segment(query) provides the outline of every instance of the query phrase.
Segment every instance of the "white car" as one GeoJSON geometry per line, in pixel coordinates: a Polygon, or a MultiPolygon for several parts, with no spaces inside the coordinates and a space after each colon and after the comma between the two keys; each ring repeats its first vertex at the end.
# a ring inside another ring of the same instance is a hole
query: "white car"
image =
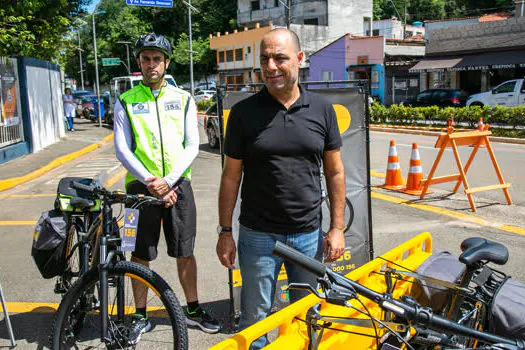
{"type": "Polygon", "coordinates": [[[525,105],[525,79],[518,79],[505,82],[492,89],[487,92],[480,93],[469,96],[466,104],[467,108],[471,106],[494,106],[498,105],[510,107],[521,105],[525,105]]]}
{"type": "Polygon", "coordinates": [[[202,100],[209,100],[215,95],[216,91],[212,90],[201,90],[197,92],[196,92],[194,96],[195,102],[198,102],[202,100]]]}

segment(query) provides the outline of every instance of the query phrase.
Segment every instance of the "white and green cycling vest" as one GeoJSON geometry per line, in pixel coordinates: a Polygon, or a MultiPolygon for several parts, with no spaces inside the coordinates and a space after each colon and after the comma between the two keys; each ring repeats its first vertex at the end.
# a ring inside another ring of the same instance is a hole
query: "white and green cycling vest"
{"type": "MultiPolygon", "coordinates": [[[[189,96],[182,91],[168,84],[162,87],[156,99],[149,88],[140,84],[120,95],[120,100],[128,115],[134,138],[132,151],[137,158],[153,176],[162,177],[166,176],[171,170],[185,147],[185,120],[189,102],[189,96]]],[[[126,176],[126,185],[136,179],[128,172],[126,176]]],[[[191,180],[191,168],[188,168],[182,176],[191,180]]]]}

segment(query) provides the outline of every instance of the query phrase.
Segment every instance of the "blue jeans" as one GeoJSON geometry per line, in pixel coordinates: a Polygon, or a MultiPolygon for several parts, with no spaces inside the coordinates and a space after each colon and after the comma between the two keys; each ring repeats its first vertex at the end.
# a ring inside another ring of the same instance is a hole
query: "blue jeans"
{"type": "MultiPolygon", "coordinates": [[[[291,234],[279,234],[255,231],[240,225],[238,245],[239,264],[242,278],[241,297],[241,312],[239,328],[241,330],[267,317],[271,310],[275,294],[277,278],[284,260],[279,257],[272,255],[272,251],[277,241],[284,243],[319,261],[322,261],[323,249],[322,232],[320,228],[310,232],[291,234]]],[[[300,267],[284,261],[288,278],[288,282],[309,283],[315,288],[317,284],[316,276],[308,272],[300,267]]],[[[309,294],[309,291],[290,290],[290,302],[292,303],[309,294]]],[[[259,349],[265,346],[267,342],[266,335],[252,342],[250,349],[259,349]]]]}

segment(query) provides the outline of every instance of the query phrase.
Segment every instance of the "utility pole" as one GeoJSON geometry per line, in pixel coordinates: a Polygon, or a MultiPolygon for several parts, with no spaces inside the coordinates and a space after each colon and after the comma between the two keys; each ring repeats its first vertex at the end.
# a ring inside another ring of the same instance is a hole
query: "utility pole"
{"type": "Polygon", "coordinates": [[[406,33],[407,17],[406,19],[407,13],[407,2],[408,1],[404,0],[404,21],[403,36],[403,40],[407,39],[406,38],[406,33]]]}
{"type": "Polygon", "coordinates": [[[78,47],[80,62],[81,83],[81,89],[78,90],[84,90],[84,82],[83,71],[82,52],[81,45],[80,34],[78,30],[77,29],[78,39],[78,47]]]}
{"type": "Polygon", "coordinates": [[[291,23],[291,9],[292,3],[291,5],[291,0],[287,0],[287,27],[289,30],[291,23]]]}
{"type": "Polygon", "coordinates": [[[194,89],[193,68],[193,60],[192,39],[192,28],[191,15],[191,11],[197,11],[197,9],[191,5],[191,0],[186,1],[188,2],[184,1],[182,2],[188,6],[188,21],[189,41],[190,73],[190,89],[192,96],[194,93],[194,89]]]}

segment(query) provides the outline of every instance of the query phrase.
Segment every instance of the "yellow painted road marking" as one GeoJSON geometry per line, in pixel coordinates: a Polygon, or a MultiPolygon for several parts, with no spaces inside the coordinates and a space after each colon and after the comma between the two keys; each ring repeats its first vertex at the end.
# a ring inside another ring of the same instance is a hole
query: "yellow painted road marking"
{"type": "Polygon", "coordinates": [[[374,177],[379,177],[384,178],[387,176],[383,173],[381,173],[371,170],[370,173],[371,176],[374,177]]]}
{"type": "Polygon", "coordinates": [[[0,195],[0,199],[15,198],[22,198],[41,197],[55,197],[56,195],[56,193],[52,193],[54,194],[16,194],[0,195]]]}
{"type": "Polygon", "coordinates": [[[480,225],[481,226],[489,227],[500,230],[522,235],[525,235],[525,228],[495,222],[471,215],[463,213],[451,211],[446,209],[413,202],[412,201],[375,192],[371,193],[372,198],[379,199],[394,203],[411,207],[417,209],[435,213],[446,216],[480,225]]]}
{"type": "Polygon", "coordinates": [[[110,178],[104,185],[106,187],[110,187],[118,181],[125,175],[127,171],[126,169],[122,167],[119,172],[110,178]]]}
{"type": "MultiPolygon", "coordinates": [[[[59,303],[47,303],[25,302],[6,302],[7,311],[10,313],[26,313],[30,312],[47,313],[54,313],[58,309],[59,303]]],[[[0,311],[3,312],[2,306],[0,304],[0,311]]]]}
{"type": "Polygon", "coordinates": [[[37,221],[0,221],[0,226],[17,226],[30,225],[35,226],[37,221]]]}

